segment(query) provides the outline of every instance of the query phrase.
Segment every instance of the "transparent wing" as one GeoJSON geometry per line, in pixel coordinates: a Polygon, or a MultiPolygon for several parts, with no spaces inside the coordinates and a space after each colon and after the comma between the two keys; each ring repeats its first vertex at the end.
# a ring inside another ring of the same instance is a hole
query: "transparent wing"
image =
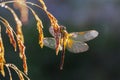
{"type": "Polygon", "coordinates": [[[55,49],[55,39],[50,37],[50,39],[48,36],[46,39],[45,37],[43,41],[45,46],[50,48],[55,49]]]}
{"type": "Polygon", "coordinates": [[[73,53],[78,53],[87,51],[89,47],[86,43],[78,41],[72,40],[68,40],[67,46],[67,50],[73,53]]]}
{"type": "Polygon", "coordinates": [[[78,32],[73,32],[69,34],[71,36],[68,38],[78,41],[85,42],[93,39],[98,36],[98,32],[95,30],[89,30],[91,31],[78,32]]]}
{"type": "Polygon", "coordinates": [[[49,29],[50,34],[54,37],[54,31],[52,25],[49,29]]]}

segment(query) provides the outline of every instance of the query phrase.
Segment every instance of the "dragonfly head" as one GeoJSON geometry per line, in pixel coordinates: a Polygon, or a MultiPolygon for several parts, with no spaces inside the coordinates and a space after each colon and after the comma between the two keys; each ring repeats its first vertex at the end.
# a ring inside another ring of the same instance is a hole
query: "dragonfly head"
{"type": "Polygon", "coordinates": [[[66,27],[61,25],[60,28],[61,31],[66,30],[66,27]]]}

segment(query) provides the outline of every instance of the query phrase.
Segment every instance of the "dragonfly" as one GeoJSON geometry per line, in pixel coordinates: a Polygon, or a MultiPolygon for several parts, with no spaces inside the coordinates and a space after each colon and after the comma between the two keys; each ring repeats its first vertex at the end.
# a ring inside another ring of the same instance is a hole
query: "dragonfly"
{"type": "MultiPolygon", "coordinates": [[[[60,66],[60,70],[64,69],[63,68],[64,61],[65,55],[65,51],[66,49],[71,52],[76,54],[79,53],[87,51],[89,48],[89,47],[86,42],[93,39],[97,37],[99,33],[97,33],[99,32],[95,30],[91,30],[80,32],[74,32],[68,33],[65,26],[60,26],[60,32],[59,36],[60,38],[60,42],[59,51],[63,52],[62,53],[60,66]]],[[[53,38],[55,37],[53,29],[53,27],[50,27],[49,30],[50,34],[54,37],[49,37],[45,37],[43,41],[45,46],[50,48],[55,49],[56,47],[56,42],[55,38],[53,38]]]]}

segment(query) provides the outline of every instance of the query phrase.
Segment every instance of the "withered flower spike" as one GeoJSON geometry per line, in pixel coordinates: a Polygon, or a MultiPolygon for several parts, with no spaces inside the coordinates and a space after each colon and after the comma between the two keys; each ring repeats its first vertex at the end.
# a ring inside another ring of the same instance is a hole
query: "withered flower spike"
{"type": "Polygon", "coordinates": [[[28,73],[28,69],[26,59],[26,55],[23,55],[23,65],[24,71],[27,75],[28,73]]]}
{"type": "Polygon", "coordinates": [[[53,27],[55,36],[56,44],[56,54],[57,56],[59,51],[60,45],[60,36],[59,38],[60,30],[59,32],[60,28],[58,24],[57,19],[48,11],[46,6],[43,0],[39,0],[39,1],[42,5],[43,10],[45,11],[49,19],[50,19],[51,25],[53,27]]]}
{"type": "Polygon", "coordinates": [[[43,44],[44,46],[43,41],[44,37],[42,28],[42,24],[40,20],[38,23],[37,21],[37,27],[39,34],[39,43],[41,48],[43,48],[43,44]]]}
{"type": "Polygon", "coordinates": [[[16,70],[19,68],[15,67],[17,68],[13,67],[12,68],[14,69],[18,76],[20,80],[24,80],[24,78],[22,74],[19,70],[16,70]]]}
{"type": "Polygon", "coordinates": [[[21,71],[14,64],[10,64],[10,63],[9,64],[5,64],[6,67],[11,68],[16,72],[20,80],[25,80],[25,78],[26,78],[27,80],[30,80],[29,77],[21,71]],[[24,78],[24,77],[26,77],[24,78]]]}
{"type": "Polygon", "coordinates": [[[5,77],[4,67],[5,61],[6,63],[4,56],[4,48],[1,36],[1,26],[0,28],[0,73],[5,77]]]}
{"type": "Polygon", "coordinates": [[[43,42],[44,36],[42,28],[43,28],[43,25],[41,20],[38,16],[33,9],[28,6],[27,6],[31,11],[33,14],[37,22],[37,29],[39,33],[39,43],[41,48],[43,48],[43,44],[44,46],[43,42]]]}
{"type": "Polygon", "coordinates": [[[22,42],[23,44],[24,42],[24,38],[22,30],[22,26],[18,25],[16,27],[17,33],[16,34],[18,38],[19,36],[19,38],[22,42]]]}
{"type": "Polygon", "coordinates": [[[58,24],[57,20],[50,12],[46,11],[47,14],[50,20],[51,24],[51,25],[53,28],[56,42],[56,54],[57,56],[59,51],[60,45],[60,35],[59,37],[60,32],[60,28],[58,24]]]}
{"type": "Polygon", "coordinates": [[[19,37],[17,37],[18,46],[19,48],[20,54],[19,54],[21,59],[23,60],[23,68],[25,73],[27,74],[28,73],[28,69],[26,60],[25,51],[25,47],[21,40],[20,41],[19,37]]]}
{"type": "Polygon", "coordinates": [[[60,28],[58,24],[57,20],[52,14],[47,11],[48,12],[46,12],[50,20],[51,24],[51,25],[53,28],[56,42],[56,54],[57,56],[59,51],[60,45],[60,34],[59,36],[60,32],[60,28]]]}
{"type": "MultiPolygon", "coordinates": [[[[51,13],[47,11],[47,8],[43,0],[39,0],[39,1],[42,5],[42,9],[39,5],[33,3],[27,2],[26,3],[33,5],[40,8],[45,11],[48,16],[49,20],[50,18],[51,26],[53,26],[55,35],[57,36],[55,36],[56,42],[56,55],[58,55],[60,43],[59,33],[60,34],[59,30],[59,26],[57,22],[57,20],[51,13]]],[[[33,9],[28,6],[27,6],[32,12],[35,17],[35,18],[37,22],[38,27],[39,31],[38,29],[39,33],[39,43],[42,48],[43,46],[43,39],[44,37],[42,29],[43,27],[42,22],[36,14],[33,9]]]]}
{"type": "Polygon", "coordinates": [[[11,30],[6,28],[6,33],[8,34],[10,41],[10,42],[13,46],[15,51],[16,51],[16,42],[14,38],[14,36],[11,30]]]}
{"type": "MultiPolygon", "coordinates": [[[[24,71],[27,75],[28,70],[26,60],[26,58],[22,56],[25,56],[25,47],[23,43],[23,40],[20,39],[22,38],[18,35],[16,35],[17,37],[18,46],[20,51],[20,55],[19,53],[21,59],[23,59],[23,65],[24,71]],[[24,60],[24,58],[25,58],[25,59],[24,60]]],[[[5,23],[4,21],[4,25],[6,25],[7,26],[6,31],[8,35],[10,38],[10,43],[11,41],[13,45],[13,41],[16,45],[16,42],[13,37],[14,37],[12,31],[12,30],[8,22],[5,23]],[[9,30],[9,28],[10,28],[10,29],[9,30]]]]}
{"type": "Polygon", "coordinates": [[[22,41],[24,44],[24,38],[22,30],[22,23],[16,14],[13,9],[8,6],[5,6],[5,8],[9,10],[12,14],[16,23],[16,28],[17,32],[16,32],[19,37],[22,41]]]}
{"type": "Polygon", "coordinates": [[[16,46],[17,48],[16,42],[15,38],[14,40],[13,30],[7,20],[3,18],[0,16],[0,19],[3,19],[1,20],[0,21],[4,24],[6,28],[6,32],[10,40],[10,42],[13,46],[16,52],[16,46]]]}
{"type": "Polygon", "coordinates": [[[14,11],[15,10],[13,10],[9,7],[7,7],[8,11],[9,9],[13,15],[16,22],[16,26],[17,34],[16,33],[17,37],[17,40],[20,52],[19,54],[21,59],[23,60],[23,68],[25,73],[27,74],[28,70],[26,60],[25,52],[24,39],[22,31],[22,24],[18,17],[14,11]]]}
{"type": "MultiPolygon", "coordinates": [[[[13,15],[17,25],[16,28],[17,26],[16,30],[17,28],[17,35],[15,32],[15,34],[17,38],[18,45],[20,53],[21,54],[19,54],[21,59],[23,60],[23,65],[24,71],[27,75],[28,70],[26,60],[25,52],[24,39],[22,32],[22,23],[21,22],[14,11],[14,10],[7,6],[4,7],[9,10],[13,15]]],[[[10,36],[10,41],[13,45],[13,40],[14,42],[13,37],[15,36],[13,36],[11,27],[7,21],[8,20],[5,20],[5,19],[1,17],[2,20],[4,20],[4,21],[1,21],[5,23],[3,24],[7,26],[7,27],[6,31],[7,29],[6,33],[7,31],[9,38],[10,36]]],[[[17,46],[15,45],[14,45],[15,47],[17,46]]],[[[15,49],[16,51],[16,48],[15,49]]]]}

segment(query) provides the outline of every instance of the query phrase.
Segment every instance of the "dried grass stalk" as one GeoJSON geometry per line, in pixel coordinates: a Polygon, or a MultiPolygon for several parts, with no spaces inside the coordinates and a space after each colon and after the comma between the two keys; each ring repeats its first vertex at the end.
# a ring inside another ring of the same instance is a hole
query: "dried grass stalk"
{"type": "Polygon", "coordinates": [[[5,77],[4,67],[5,61],[6,63],[4,56],[4,49],[3,42],[1,36],[1,26],[0,29],[0,73],[5,77]]]}
{"type": "Polygon", "coordinates": [[[24,39],[22,31],[22,23],[21,22],[14,11],[14,10],[7,6],[6,8],[9,10],[11,10],[9,11],[13,14],[16,24],[16,28],[17,32],[16,37],[17,35],[17,40],[20,53],[19,52],[20,57],[23,61],[23,65],[24,71],[27,75],[28,69],[27,68],[26,57],[25,52],[24,39]]]}
{"type": "Polygon", "coordinates": [[[46,12],[47,8],[43,0],[38,0],[41,4],[43,9],[44,9],[46,12]]]}
{"type": "MultiPolygon", "coordinates": [[[[47,12],[47,8],[43,0],[39,0],[39,1],[42,5],[42,7],[39,6],[39,5],[29,2],[25,2],[27,3],[35,6],[45,11],[48,16],[49,20],[50,18],[51,26],[53,27],[56,41],[56,54],[57,56],[59,51],[60,45],[60,33],[61,35],[60,31],[60,27],[59,27],[57,19],[48,11],[47,12]]],[[[36,18],[38,27],[39,31],[38,29],[40,35],[39,39],[39,43],[42,45],[43,44],[43,40],[42,35],[44,38],[42,29],[41,26],[42,28],[41,20],[39,20],[36,14],[36,13],[31,10],[33,14],[36,18]],[[38,24],[38,22],[39,22],[39,23],[38,24]],[[39,26],[40,26],[40,27],[39,28],[39,26]]]]}
{"type": "Polygon", "coordinates": [[[60,28],[57,20],[48,10],[47,12],[47,8],[43,0],[39,0],[39,1],[42,5],[43,10],[45,11],[48,16],[48,17],[50,20],[52,28],[53,26],[55,38],[56,42],[56,55],[58,55],[58,53],[60,49],[59,50],[60,46],[60,28]]]}
{"type": "MultiPolygon", "coordinates": [[[[24,71],[27,75],[28,70],[26,60],[25,52],[25,48],[22,38],[21,40],[21,36],[18,34],[17,36],[16,34],[17,40],[17,41],[20,53],[19,52],[20,57],[23,61],[23,65],[24,71]]],[[[3,19],[5,18],[0,17],[3,21],[1,21],[6,27],[6,32],[8,35],[10,39],[11,44],[15,47],[15,52],[16,50],[16,42],[14,38],[13,31],[7,20],[3,19]]]]}
{"type": "Polygon", "coordinates": [[[39,43],[41,48],[43,48],[43,44],[44,46],[43,42],[44,36],[42,28],[43,28],[43,25],[41,20],[38,16],[33,9],[28,6],[27,6],[31,11],[33,14],[37,22],[37,29],[39,33],[39,43]]]}
{"type": "Polygon", "coordinates": [[[23,43],[19,38],[17,35],[17,40],[20,53],[20,57],[23,61],[23,68],[25,73],[27,74],[28,73],[28,69],[26,59],[25,51],[25,47],[23,43]]]}
{"type": "Polygon", "coordinates": [[[16,27],[16,34],[18,38],[19,36],[19,38],[22,42],[23,44],[24,42],[24,38],[22,30],[22,26],[18,25],[16,27]]]}
{"type": "Polygon", "coordinates": [[[59,26],[57,22],[57,20],[51,13],[47,12],[47,14],[51,22],[51,26],[53,26],[54,33],[56,42],[56,55],[58,55],[58,53],[60,49],[59,50],[60,46],[60,30],[59,26]]]}
{"type": "Polygon", "coordinates": [[[23,65],[24,71],[27,75],[28,70],[26,60],[25,50],[24,41],[24,37],[22,31],[22,24],[18,17],[14,11],[14,10],[7,6],[5,7],[12,13],[16,23],[16,28],[17,32],[16,37],[17,35],[17,40],[20,53],[19,52],[20,57],[23,61],[23,65]]]}
{"type": "Polygon", "coordinates": [[[59,50],[60,46],[60,36],[61,32],[60,34],[60,28],[58,24],[57,19],[51,14],[52,13],[46,12],[51,22],[51,26],[53,27],[55,37],[56,43],[56,55],[58,55],[58,53],[60,49],[59,50]]]}
{"type": "Polygon", "coordinates": [[[22,23],[16,14],[13,9],[8,6],[5,6],[5,8],[9,10],[12,14],[16,23],[16,28],[17,32],[16,32],[18,37],[19,37],[22,42],[24,43],[24,38],[22,30],[22,23]]]}
{"type": "Polygon", "coordinates": [[[16,42],[14,38],[13,31],[10,25],[7,20],[3,18],[0,16],[0,20],[1,19],[3,20],[1,22],[5,25],[6,29],[6,33],[8,34],[10,41],[10,42],[13,46],[16,52],[16,46],[17,48],[16,42]]]}
{"type": "MultiPolygon", "coordinates": [[[[18,69],[14,64],[10,64],[10,63],[9,64],[5,64],[6,67],[10,70],[9,68],[11,68],[16,71],[15,71],[17,74],[20,80],[25,80],[25,78],[26,78],[27,80],[30,80],[28,76],[18,69]],[[24,78],[24,77],[26,77],[24,78]]],[[[9,74],[11,74],[11,72],[9,71],[10,73],[9,74]]],[[[12,77],[12,76],[11,77],[12,77]]]]}
{"type": "Polygon", "coordinates": [[[9,67],[7,65],[6,67],[7,69],[9,74],[10,80],[12,80],[12,75],[9,67]]]}
{"type": "Polygon", "coordinates": [[[43,48],[43,44],[44,46],[43,41],[44,37],[42,28],[41,27],[42,23],[41,25],[41,21],[37,22],[37,27],[39,34],[39,43],[41,48],[43,48]]]}

